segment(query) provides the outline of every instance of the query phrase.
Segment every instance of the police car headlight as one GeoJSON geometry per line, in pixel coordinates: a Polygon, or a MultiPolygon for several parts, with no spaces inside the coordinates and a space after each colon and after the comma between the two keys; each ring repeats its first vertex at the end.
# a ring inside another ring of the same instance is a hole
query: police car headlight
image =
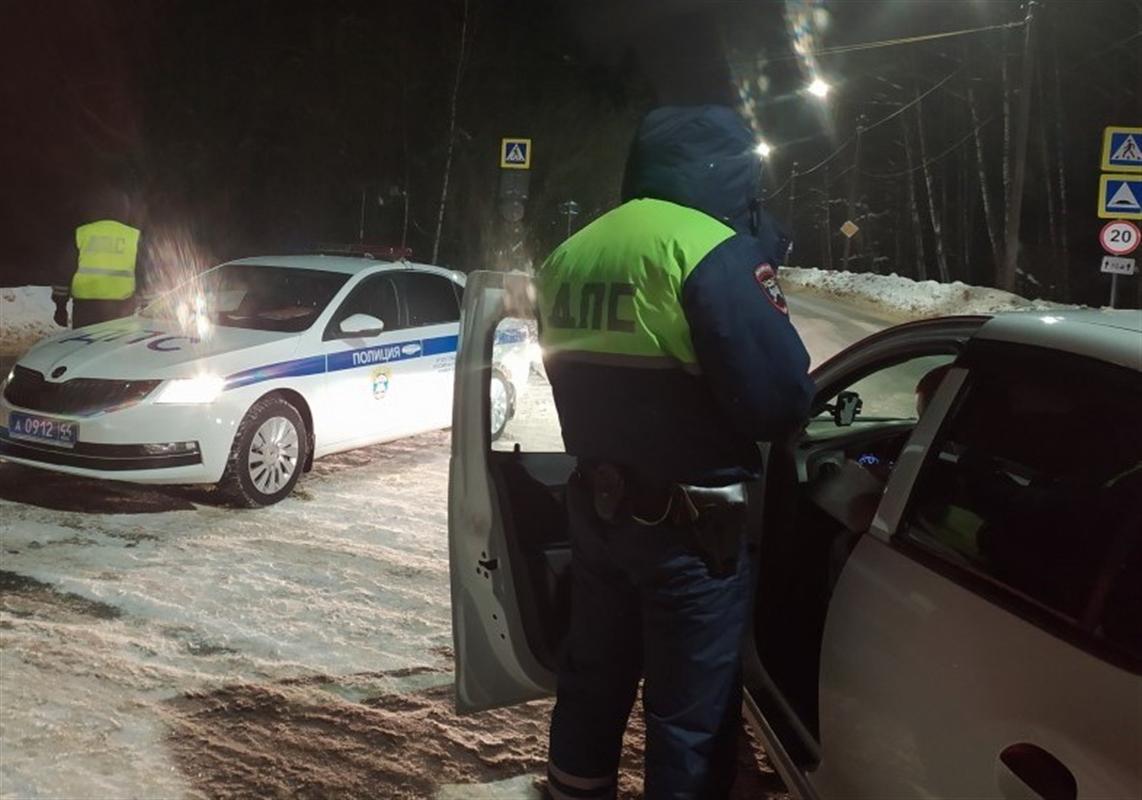
{"type": "Polygon", "coordinates": [[[167,382],[156,397],[155,403],[194,404],[206,404],[214,401],[222,391],[224,384],[223,378],[212,375],[204,375],[186,379],[175,379],[167,382]]]}

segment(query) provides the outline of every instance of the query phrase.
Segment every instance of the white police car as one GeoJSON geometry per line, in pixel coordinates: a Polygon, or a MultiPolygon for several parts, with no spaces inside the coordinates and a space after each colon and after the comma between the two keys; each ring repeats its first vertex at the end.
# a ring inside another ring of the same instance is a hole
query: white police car
{"type": "MultiPolygon", "coordinates": [[[[897,326],[861,341],[814,370],[816,415],[790,450],[770,449],[756,537],[760,573],[751,634],[743,655],[747,708],[789,790],[803,798],[1142,798],[1142,312],[1063,311],[938,319],[897,326]]],[[[491,447],[484,408],[487,367],[494,361],[494,331],[503,318],[525,316],[520,303],[531,294],[524,277],[480,272],[469,276],[458,366],[449,497],[449,526],[457,705],[462,712],[493,708],[551,693],[560,643],[567,629],[570,555],[562,497],[575,459],[549,448],[556,439],[506,452],[491,447]]]]}
{"type": "MultiPolygon", "coordinates": [[[[248,506],[271,505],[286,496],[314,457],[449,426],[463,274],[431,266],[323,256],[245,258],[213,268],[133,316],[59,334],[41,342],[19,359],[6,381],[0,401],[0,457],[18,463],[85,476],[164,484],[219,483],[235,501],[248,506]]],[[[488,413],[501,433],[527,380],[533,335],[522,328],[502,334],[506,347],[491,376],[494,399],[488,413]]]]}

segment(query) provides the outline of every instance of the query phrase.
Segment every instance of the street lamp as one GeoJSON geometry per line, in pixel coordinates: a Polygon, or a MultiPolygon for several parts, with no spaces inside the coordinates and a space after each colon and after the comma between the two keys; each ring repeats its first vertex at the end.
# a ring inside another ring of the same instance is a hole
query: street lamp
{"type": "Polygon", "coordinates": [[[807,88],[810,94],[818,98],[823,99],[829,94],[831,87],[828,83],[818,76],[814,78],[807,88]]]}
{"type": "Polygon", "coordinates": [[[758,156],[762,158],[768,158],[772,151],[772,147],[768,143],[763,140],[759,140],[755,147],[755,151],[758,156]]]}

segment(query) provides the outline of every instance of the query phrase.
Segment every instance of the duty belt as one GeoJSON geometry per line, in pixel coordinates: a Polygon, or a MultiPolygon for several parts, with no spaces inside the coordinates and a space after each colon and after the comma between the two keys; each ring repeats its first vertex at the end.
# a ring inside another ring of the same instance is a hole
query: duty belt
{"type": "Polygon", "coordinates": [[[617,465],[603,463],[580,467],[579,472],[591,495],[596,516],[605,524],[616,526],[631,522],[644,526],[672,525],[679,528],[692,551],[705,563],[711,578],[729,578],[737,573],[739,556],[747,534],[748,510],[746,483],[739,483],[718,487],[702,487],[679,483],[657,484],[642,481],[617,465]]]}
{"type": "Polygon", "coordinates": [[[649,526],[663,524],[686,525],[696,522],[706,515],[730,508],[745,508],[747,503],[746,484],[738,483],[717,487],[703,487],[680,483],[656,483],[640,479],[629,470],[611,463],[580,465],[579,471],[584,479],[592,497],[596,515],[604,522],[615,523],[628,516],[637,523],[649,526]]]}

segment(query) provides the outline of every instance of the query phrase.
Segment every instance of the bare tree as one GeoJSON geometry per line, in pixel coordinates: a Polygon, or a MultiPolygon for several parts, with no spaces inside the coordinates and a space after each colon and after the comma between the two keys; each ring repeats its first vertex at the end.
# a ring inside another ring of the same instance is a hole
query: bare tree
{"type": "Polygon", "coordinates": [[[926,259],[920,215],[915,189],[915,180],[914,153],[911,139],[911,135],[906,114],[900,117],[902,126],[907,166],[906,178],[908,185],[908,201],[916,247],[916,272],[918,280],[927,280],[926,259]]]}
{"type": "Polygon", "coordinates": [[[949,282],[950,278],[943,238],[943,232],[941,220],[936,208],[932,172],[927,157],[924,131],[922,105],[918,88],[916,94],[915,109],[918,128],[918,136],[921,167],[925,183],[929,216],[934,235],[939,278],[941,282],[949,282]]]}
{"type": "Polygon", "coordinates": [[[445,214],[451,168],[455,146],[455,135],[458,100],[468,45],[468,22],[469,0],[463,0],[463,5],[455,77],[451,94],[449,114],[449,128],[446,143],[446,154],[443,174],[441,196],[438,209],[431,262],[437,264],[445,214]]]}
{"type": "MultiPolygon", "coordinates": [[[[1062,261],[1061,280],[1061,297],[1070,298],[1070,268],[1068,222],[1068,207],[1065,147],[1063,120],[1065,115],[1061,97],[1061,81],[1059,72],[1058,55],[1056,50],[1054,56],[1054,76],[1055,80],[1054,95],[1056,135],[1057,169],[1057,183],[1059,202],[1060,230],[1060,248],[1062,261]]],[[[1140,7],[1140,18],[1142,18],[1142,7],[1140,7]]]]}
{"type": "Polygon", "coordinates": [[[992,208],[983,139],[983,126],[979,119],[978,106],[974,90],[969,87],[968,98],[974,135],[979,186],[986,228],[993,258],[993,265],[997,270],[1000,262],[1000,247],[995,216],[992,208]]]}

